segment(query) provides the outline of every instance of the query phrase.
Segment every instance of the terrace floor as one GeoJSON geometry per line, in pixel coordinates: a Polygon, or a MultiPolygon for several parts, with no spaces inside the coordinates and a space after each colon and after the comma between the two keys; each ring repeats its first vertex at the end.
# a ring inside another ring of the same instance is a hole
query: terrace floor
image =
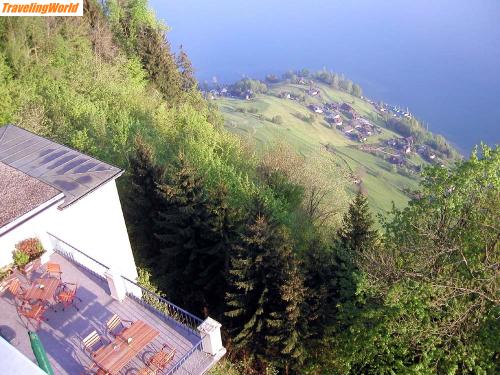
{"type": "MultiPolygon", "coordinates": [[[[91,358],[82,348],[81,340],[94,330],[104,337],[107,344],[113,339],[106,335],[106,322],[115,313],[123,319],[131,321],[142,320],[160,332],[159,336],[123,369],[120,373],[130,375],[135,374],[138,368],[144,366],[143,359],[166,343],[176,349],[175,358],[164,371],[166,375],[184,355],[200,342],[201,336],[184,326],[171,321],[161,319],[159,314],[155,314],[128,296],[122,303],[111,298],[106,281],[58,254],[52,254],[51,261],[61,264],[63,282],[78,283],[77,295],[83,302],[75,301],[80,311],[71,306],[62,312],[62,305],[55,306],[57,311],[47,310],[45,315],[48,321],[43,323],[37,332],[46,350],[49,359],[56,374],[83,374],[92,362],[91,358]]],[[[32,325],[18,315],[14,300],[7,292],[0,300],[0,334],[27,357],[35,362],[27,332],[34,329],[32,325]]],[[[178,370],[175,374],[203,374],[213,363],[213,357],[199,350],[195,350],[178,370]]],[[[37,278],[36,273],[31,279],[37,278]]]]}

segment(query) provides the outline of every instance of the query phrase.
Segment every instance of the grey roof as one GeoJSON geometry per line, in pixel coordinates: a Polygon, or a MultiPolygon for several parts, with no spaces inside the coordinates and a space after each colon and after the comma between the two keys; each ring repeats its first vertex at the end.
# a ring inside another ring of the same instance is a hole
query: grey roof
{"type": "Polygon", "coordinates": [[[86,195],[108,181],[120,176],[123,170],[103,162],[65,146],[59,144],[13,125],[7,125],[0,128],[0,161],[17,169],[63,192],[66,200],[58,207],[64,208],[86,195]]]}
{"type": "Polygon", "coordinates": [[[59,195],[63,196],[60,191],[45,183],[1,162],[0,163],[0,228],[1,228],[30,212],[59,195]]]}

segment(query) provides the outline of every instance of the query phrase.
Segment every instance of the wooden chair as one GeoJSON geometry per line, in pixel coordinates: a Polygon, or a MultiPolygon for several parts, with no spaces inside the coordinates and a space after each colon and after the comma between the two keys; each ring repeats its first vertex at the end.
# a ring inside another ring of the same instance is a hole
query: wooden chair
{"type": "Polygon", "coordinates": [[[171,348],[168,344],[164,344],[161,350],[152,355],[146,363],[150,367],[154,368],[157,370],[162,370],[166,368],[168,364],[173,358],[176,352],[175,348],[171,348]]]}
{"type": "Polygon", "coordinates": [[[22,284],[19,278],[15,277],[13,278],[12,278],[5,284],[3,288],[3,292],[9,291],[14,297],[15,299],[16,304],[22,302],[23,302],[25,293],[26,293],[26,289],[22,284]]]}
{"type": "Polygon", "coordinates": [[[61,279],[62,272],[59,264],[58,263],[48,262],[46,266],[46,271],[45,269],[44,275],[49,274],[47,275],[52,276],[54,275],[60,279],[61,279]]]}
{"type": "Polygon", "coordinates": [[[120,335],[127,327],[125,326],[124,322],[131,323],[130,321],[123,320],[116,314],[114,314],[108,321],[106,324],[108,332],[115,337],[120,335]]]}
{"type": "Polygon", "coordinates": [[[39,329],[41,324],[42,320],[48,321],[48,319],[44,317],[43,313],[44,314],[47,308],[47,307],[42,304],[38,303],[33,305],[29,304],[26,300],[22,305],[17,307],[18,313],[23,316],[29,320],[35,321],[36,325],[35,331],[39,329]]]}
{"type": "Polygon", "coordinates": [[[95,356],[99,351],[99,350],[103,348],[105,344],[99,334],[95,330],[92,332],[82,340],[83,344],[84,350],[88,352],[91,356],[95,356]]]}
{"type": "Polygon", "coordinates": [[[77,311],[79,311],[78,307],[74,304],[75,299],[82,301],[76,294],[78,289],[78,285],[74,283],[62,283],[56,297],[56,301],[62,304],[63,306],[62,310],[64,311],[67,306],[73,305],[77,311]]]}
{"type": "Polygon", "coordinates": [[[23,269],[22,268],[22,272],[28,280],[30,279],[32,274],[38,270],[41,266],[41,260],[42,259],[38,258],[37,259],[25,265],[23,269]]]}

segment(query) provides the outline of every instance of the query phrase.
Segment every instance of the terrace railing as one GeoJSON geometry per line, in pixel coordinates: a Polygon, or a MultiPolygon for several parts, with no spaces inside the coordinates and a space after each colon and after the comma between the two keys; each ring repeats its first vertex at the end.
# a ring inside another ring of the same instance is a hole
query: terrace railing
{"type": "MultiPolygon", "coordinates": [[[[188,373],[197,373],[195,369],[207,362],[207,354],[203,352],[203,338],[197,328],[203,321],[194,315],[170,302],[164,298],[149,290],[141,286],[124,276],[120,276],[125,286],[127,292],[127,296],[140,304],[146,309],[167,323],[174,323],[178,326],[183,328],[193,335],[197,338],[192,348],[188,351],[171,366],[166,369],[164,374],[171,375],[182,368],[188,373]]],[[[60,255],[81,266],[92,273],[106,280],[105,274],[110,268],[87,254],[54,235],[49,233],[54,246],[54,251],[60,255]]]]}
{"type": "Polygon", "coordinates": [[[53,244],[54,251],[59,254],[77,264],[83,267],[92,273],[102,278],[105,278],[105,273],[110,269],[107,266],[95,259],[73,246],[63,240],[52,234],[48,233],[49,237],[50,237],[53,244]]]}
{"type": "Polygon", "coordinates": [[[161,314],[161,318],[166,321],[174,321],[178,324],[180,323],[183,327],[195,334],[198,335],[200,334],[197,328],[203,321],[199,318],[172,303],[160,296],[154,293],[123,276],[122,277],[124,281],[128,296],[140,303],[147,308],[151,307],[161,314]]]}

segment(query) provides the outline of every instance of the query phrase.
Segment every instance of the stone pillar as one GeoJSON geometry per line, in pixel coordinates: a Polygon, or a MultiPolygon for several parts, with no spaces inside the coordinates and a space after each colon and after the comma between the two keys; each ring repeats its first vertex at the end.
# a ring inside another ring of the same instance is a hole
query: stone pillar
{"type": "Polygon", "coordinates": [[[198,326],[198,330],[201,334],[203,342],[203,351],[213,356],[217,355],[220,351],[224,349],[222,344],[220,328],[221,328],[221,324],[213,319],[208,317],[203,323],[198,326]]]}
{"type": "Polygon", "coordinates": [[[120,275],[114,270],[109,269],[105,272],[105,276],[109,287],[111,297],[116,300],[121,301],[120,302],[124,300],[126,296],[126,289],[124,281],[120,275]]]}

